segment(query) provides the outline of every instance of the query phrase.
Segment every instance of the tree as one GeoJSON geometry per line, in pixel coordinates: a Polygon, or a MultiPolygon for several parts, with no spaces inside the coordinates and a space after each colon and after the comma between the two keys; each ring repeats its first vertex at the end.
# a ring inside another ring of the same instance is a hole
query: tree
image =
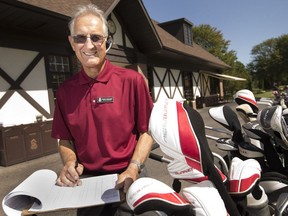
{"type": "Polygon", "coordinates": [[[227,52],[230,41],[224,39],[222,33],[214,27],[209,26],[211,25],[204,24],[206,25],[193,26],[192,33],[193,31],[193,41],[212,54],[216,56],[222,60],[227,52]]]}
{"type": "Polygon", "coordinates": [[[274,82],[287,85],[288,79],[288,34],[281,36],[277,38],[272,38],[265,41],[253,47],[251,52],[252,60],[249,64],[248,70],[249,70],[257,84],[259,88],[270,89],[274,82]]]}
{"type": "Polygon", "coordinates": [[[244,65],[241,62],[237,61],[236,51],[228,49],[230,44],[230,40],[225,40],[222,33],[214,27],[206,24],[204,24],[197,26],[193,26],[192,33],[193,31],[193,41],[205,49],[212,54],[220,59],[227,64],[231,66],[231,68],[222,72],[225,74],[245,78],[249,81],[245,82],[225,81],[224,84],[224,88],[232,93],[237,91],[243,88],[250,88],[249,84],[251,80],[250,76],[244,65]]]}
{"type": "Polygon", "coordinates": [[[278,64],[279,70],[281,71],[280,75],[284,77],[285,75],[285,80],[287,83],[288,79],[288,44],[288,34],[285,34],[277,38],[277,46],[279,57],[279,66],[278,64]]]}

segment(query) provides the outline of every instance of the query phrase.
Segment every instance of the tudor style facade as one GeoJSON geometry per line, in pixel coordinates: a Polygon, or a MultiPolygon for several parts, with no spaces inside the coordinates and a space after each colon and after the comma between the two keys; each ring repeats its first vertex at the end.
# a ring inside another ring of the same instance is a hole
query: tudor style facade
{"type": "Polygon", "coordinates": [[[221,70],[230,67],[192,41],[192,23],[185,19],[176,20],[165,23],[158,23],[150,18],[141,0],[51,0],[47,1],[35,0],[20,0],[16,1],[0,0],[0,131],[0,165],[8,165],[37,157],[57,151],[57,144],[50,138],[51,124],[53,117],[56,90],[60,84],[74,73],[80,70],[80,65],[71,48],[67,39],[68,33],[67,24],[76,7],[81,4],[95,3],[103,10],[109,22],[110,30],[113,40],[113,45],[106,56],[114,64],[133,69],[145,76],[154,102],[165,97],[188,101],[193,107],[200,108],[203,104],[210,105],[217,103],[219,96],[223,97],[222,79],[228,78],[221,76],[221,70]]]}
{"type": "Polygon", "coordinates": [[[0,45],[0,122],[5,126],[33,123],[39,115],[43,116],[44,121],[53,117],[55,91],[64,80],[80,69],[79,64],[71,49],[67,39],[68,31],[67,24],[71,15],[78,4],[96,3],[104,12],[107,17],[114,43],[108,54],[108,58],[115,64],[125,67],[130,67],[143,74],[146,78],[154,101],[166,97],[182,100],[186,100],[198,109],[196,102],[197,100],[208,105],[218,102],[218,97],[224,97],[221,79],[227,79],[221,76],[221,70],[230,67],[203,49],[192,41],[192,23],[185,19],[181,19],[162,23],[158,23],[149,17],[141,0],[106,0],[58,1],[20,0],[16,1],[0,0],[0,18],[1,24],[0,45]]]}
{"type": "Polygon", "coordinates": [[[185,19],[181,19],[159,24],[150,18],[145,9],[143,3],[139,0],[81,1],[56,1],[22,0],[16,1],[0,0],[0,19],[1,23],[0,44],[0,122],[5,126],[31,123],[35,121],[37,116],[42,115],[44,121],[53,117],[55,91],[64,80],[80,69],[80,68],[67,40],[68,31],[67,24],[73,11],[78,4],[96,3],[105,13],[109,22],[114,43],[108,54],[108,58],[115,64],[125,67],[130,67],[145,75],[154,101],[164,97],[181,100],[185,99],[198,109],[204,101],[206,105],[210,104],[214,94],[214,103],[218,101],[218,96],[223,97],[221,80],[213,78],[212,74],[219,74],[221,70],[230,67],[203,49],[192,41],[192,23],[185,19]],[[200,104],[196,104],[197,98],[201,99],[200,104]]]}

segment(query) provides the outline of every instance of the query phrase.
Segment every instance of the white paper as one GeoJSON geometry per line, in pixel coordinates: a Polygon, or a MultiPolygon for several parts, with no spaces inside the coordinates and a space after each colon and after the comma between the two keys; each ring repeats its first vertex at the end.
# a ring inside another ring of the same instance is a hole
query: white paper
{"type": "Polygon", "coordinates": [[[3,198],[2,205],[3,209],[8,216],[21,215],[23,209],[29,205],[33,204],[29,211],[41,212],[58,210],[63,209],[84,207],[104,204],[105,203],[119,202],[120,198],[119,191],[114,189],[117,179],[117,174],[106,175],[82,179],[82,185],[74,187],[62,187],[55,185],[55,182],[57,177],[56,173],[50,170],[40,170],[35,172],[25,180],[12,191],[3,198]]]}

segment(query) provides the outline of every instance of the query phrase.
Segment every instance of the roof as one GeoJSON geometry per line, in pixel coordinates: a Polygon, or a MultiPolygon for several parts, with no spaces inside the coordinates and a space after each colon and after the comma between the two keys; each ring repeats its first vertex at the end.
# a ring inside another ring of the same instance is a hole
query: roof
{"type": "Polygon", "coordinates": [[[201,71],[201,73],[208,75],[208,76],[224,80],[240,81],[248,81],[244,78],[238,77],[224,74],[212,73],[208,71],[201,71]]]}
{"type": "Polygon", "coordinates": [[[56,0],[44,0],[46,1],[38,0],[18,0],[18,1],[51,11],[71,17],[74,12],[75,8],[79,7],[78,6],[87,4],[92,3],[96,4],[100,9],[104,11],[105,14],[110,13],[120,0],[60,0],[62,1],[56,0]]]}
{"type": "MultiPolygon", "coordinates": [[[[186,45],[170,34],[158,25],[158,23],[150,18],[141,0],[64,0],[47,0],[43,1],[37,0],[17,0],[17,2],[27,4],[39,9],[37,10],[43,13],[43,8],[47,13],[50,12],[53,16],[57,16],[57,14],[61,17],[65,16],[67,21],[72,15],[76,7],[80,5],[92,3],[96,4],[99,8],[103,10],[107,17],[116,7],[118,14],[122,15],[122,20],[126,28],[135,41],[140,51],[154,59],[155,57],[155,61],[159,60],[167,62],[167,59],[172,60],[173,64],[180,63],[178,61],[185,62],[188,67],[192,65],[206,65],[215,69],[222,69],[229,68],[229,66],[194,42],[192,46],[186,45]]],[[[6,0],[0,0],[9,3],[12,1],[6,0]]],[[[58,32],[59,36],[62,33],[58,32]]]]}
{"type": "Polygon", "coordinates": [[[198,58],[202,59],[204,61],[208,61],[215,64],[222,68],[229,68],[230,66],[225,63],[221,60],[213,55],[197,44],[195,43],[191,46],[183,43],[163,29],[154,21],[153,24],[160,38],[163,45],[163,48],[168,49],[175,52],[181,53],[185,55],[189,55],[198,58]]]}

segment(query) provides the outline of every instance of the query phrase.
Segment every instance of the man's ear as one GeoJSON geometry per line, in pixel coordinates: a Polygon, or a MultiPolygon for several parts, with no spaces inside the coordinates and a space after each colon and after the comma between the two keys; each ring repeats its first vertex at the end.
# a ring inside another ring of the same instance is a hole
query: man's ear
{"type": "Polygon", "coordinates": [[[74,44],[73,39],[71,35],[70,36],[69,34],[68,39],[73,50],[74,51],[75,51],[74,46],[74,44]]]}
{"type": "Polygon", "coordinates": [[[109,51],[113,44],[113,40],[111,36],[108,36],[107,40],[106,41],[106,53],[109,51]]]}

